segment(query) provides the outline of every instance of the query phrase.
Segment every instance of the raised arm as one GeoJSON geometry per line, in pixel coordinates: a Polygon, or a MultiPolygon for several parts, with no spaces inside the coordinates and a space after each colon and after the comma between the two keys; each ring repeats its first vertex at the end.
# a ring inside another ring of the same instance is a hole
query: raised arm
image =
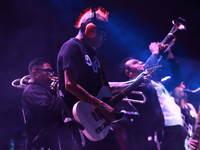
{"type": "MultiPolygon", "coordinates": [[[[150,66],[157,64],[160,57],[158,54],[159,54],[160,47],[161,48],[163,48],[167,45],[161,45],[160,43],[156,42],[152,42],[149,47],[150,50],[152,54],[147,60],[145,63],[144,68],[144,69],[148,68],[150,66]]],[[[133,82],[135,81],[135,77],[134,79],[128,81],[122,82],[109,82],[110,88],[111,86],[111,90],[114,94],[116,92],[120,92],[123,89],[129,85],[133,82]]],[[[151,77],[152,76],[147,75],[149,76],[144,76],[144,80],[145,82],[149,82],[151,77]]]]}
{"type": "Polygon", "coordinates": [[[152,54],[147,60],[145,63],[144,69],[145,67],[145,69],[150,66],[158,64],[159,58],[160,60],[160,56],[159,54],[160,50],[161,50],[167,46],[167,44],[161,44],[158,42],[153,42],[149,45],[149,49],[152,54]]]}
{"type": "Polygon", "coordinates": [[[167,58],[169,62],[170,67],[172,75],[171,78],[170,78],[167,80],[161,82],[165,85],[166,89],[170,92],[171,91],[181,83],[182,79],[181,70],[180,72],[179,64],[175,59],[173,55],[170,50],[168,51],[169,53],[167,57],[167,58]]]}
{"type": "MultiPolygon", "coordinates": [[[[168,91],[171,91],[180,84],[182,80],[182,76],[180,70],[178,62],[176,61],[172,53],[171,54],[171,50],[169,50],[168,53],[167,58],[169,62],[170,67],[172,74],[171,78],[167,80],[161,82],[165,85],[165,86],[168,91]]],[[[161,45],[160,43],[156,42],[152,42],[149,46],[149,48],[152,54],[145,63],[144,69],[145,68],[146,68],[152,65],[158,64],[159,58],[160,58],[159,53],[159,51],[166,47],[168,45],[161,45]]]]}

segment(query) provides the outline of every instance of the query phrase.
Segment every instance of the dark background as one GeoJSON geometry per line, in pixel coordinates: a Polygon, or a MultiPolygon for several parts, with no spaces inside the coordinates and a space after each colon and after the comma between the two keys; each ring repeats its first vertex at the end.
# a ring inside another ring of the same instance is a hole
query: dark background
{"type": "MultiPolygon", "coordinates": [[[[23,120],[21,110],[20,102],[22,90],[11,86],[11,82],[17,78],[21,78],[28,74],[27,67],[31,60],[40,56],[48,58],[56,71],[56,64],[57,54],[62,44],[70,38],[76,36],[78,30],[73,27],[78,16],[85,8],[102,6],[110,12],[109,21],[109,30],[106,41],[99,49],[100,58],[103,60],[102,65],[105,70],[109,81],[121,81],[123,80],[119,74],[118,67],[121,61],[126,57],[131,56],[139,59],[145,61],[150,55],[148,47],[151,42],[161,42],[163,39],[172,28],[172,20],[181,17],[185,19],[184,23],[187,29],[186,31],[180,30],[175,33],[177,39],[172,51],[179,62],[187,88],[194,90],[200,86],[200,57],[199,53],[200,33],[200,4],[199,0],[118,0],[57,0],[0,0],[0,80],[1,78],[0,91],[0,144],[6,145],[10,139],[18,139],[23,137],[23,120]]],[[[189,100],[198,110],[200,92],[187,94],[189,100]]],[[[164,59],[161,62],[163,69],[159,74],[160,78],[170,74],[167,64],[164,59]]]]}

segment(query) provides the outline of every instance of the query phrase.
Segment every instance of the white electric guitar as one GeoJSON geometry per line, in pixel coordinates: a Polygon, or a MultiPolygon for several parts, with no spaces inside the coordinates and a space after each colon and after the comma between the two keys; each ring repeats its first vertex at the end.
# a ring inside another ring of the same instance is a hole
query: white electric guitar
{"type": "MultiPolygon", "coordinates": [[[[92,141],[98,141],[104,139],[108,133],[109,129],[110,129],[111,123],[108,119],[104,117],[98,108],[88,103],[81,100],[80,99],[73,107],[72,112],[75,120],[79,123],[83,125],[84,129],[82,131],[87,138],[92,141]]],[[[160,65],[149,68],[148,68],[139,75],[137,77],[133,82],[133,83],[124,89],[119,93],[113,97],[111,93],[109,88],[107,86],[103,86],[96,97],[99,99],[101,99],[105,102],[112,107],[114,106],[119,102],[129,93],[137,87],[143,82],[143,77],[148,74],[152,75],[161,68],[161,64],[160,65]]],[[[123,113],[117,113],[116,119],[122,119],[124,115],[123,113]]]]}

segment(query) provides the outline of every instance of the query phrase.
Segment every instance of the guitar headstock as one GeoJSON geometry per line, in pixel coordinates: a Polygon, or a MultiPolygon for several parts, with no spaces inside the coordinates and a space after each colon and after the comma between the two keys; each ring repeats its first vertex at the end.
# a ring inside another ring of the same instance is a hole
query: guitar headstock
{"type": "Polygon", "coordinates": [[[145,70],[146,73],[152,75],[156,74],[159,70],[160,72],[162,68],[162,65],[153,65],[155,66],[150,66],[147,68],[145,70]]]}

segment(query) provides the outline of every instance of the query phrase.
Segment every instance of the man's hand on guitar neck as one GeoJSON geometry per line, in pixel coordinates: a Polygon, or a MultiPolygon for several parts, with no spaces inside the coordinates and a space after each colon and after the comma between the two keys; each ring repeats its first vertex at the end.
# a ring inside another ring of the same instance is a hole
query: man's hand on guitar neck
{"type": "Polygon", "coordinates": [[[144,83],[149,83],[152,77],[152,75],[148,74],[143,77],[144,83]]]}
{"type": "Polygon", "coordinates": [[[140,87],[145,86],[151,81],[152,75],[148,74],[146,74],[143,78],[143,82],[138,86],[140,87]]]}

